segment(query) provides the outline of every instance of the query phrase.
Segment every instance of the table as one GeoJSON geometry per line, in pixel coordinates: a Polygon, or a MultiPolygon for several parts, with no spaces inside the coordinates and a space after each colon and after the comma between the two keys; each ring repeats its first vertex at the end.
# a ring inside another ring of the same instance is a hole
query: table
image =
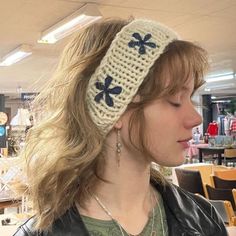
{"type": "Polygon", "coordinates": [[[16,232],[18,227],[26,221],[30,216],[26,214],[17,214],[12,213],[8,214],[1,214],[0,217],[0,235],[3,236],[11,236],[16,232]],[[1,220],[6,219],[6,218],[10,218],[12,223],[11,225],[3,225],[1,224],[1,220]]]}
{"type": "Polygon", "coordinates": [[[203,158],[203,154],[217,154],[217,164],[220,165],[222,164],[222,154],[224,154],[224,151],[226,147],[198,147],[199,153],[199,162],[202,162],[203,158]]]}
{"type": "Polygon", "coordinates": [[[236,226],[229,226],[231,227],[226,227],[227,231],[229,235],[230,236],[235,236],[236,234],[236,226]]]}
{"type": "Polygon", "coordinates": [[[187,150],[186,154],[190,159],[191,161],[193,157],[198,156],[199,156],[199,152],[198,147],[207,147],[210,145],[203,143],[199,144],[190,144],[187,150]]]}

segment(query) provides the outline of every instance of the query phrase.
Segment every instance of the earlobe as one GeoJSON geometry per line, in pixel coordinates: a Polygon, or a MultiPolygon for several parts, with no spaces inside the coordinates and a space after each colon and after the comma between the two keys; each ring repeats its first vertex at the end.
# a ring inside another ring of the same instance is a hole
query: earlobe
{"type": "Polygon", "coordinates": [[[115,122],[114,128],[119,129],[123,128],[122,127],[122,122],[120,118],[116,123],[115,122]]]}
{"type": "Polygon", "coordinates": [[[137,94],[137,96],[136,94],[132,100],[132,102],[136,103],[141,101],[141,96],[137,94]]]}

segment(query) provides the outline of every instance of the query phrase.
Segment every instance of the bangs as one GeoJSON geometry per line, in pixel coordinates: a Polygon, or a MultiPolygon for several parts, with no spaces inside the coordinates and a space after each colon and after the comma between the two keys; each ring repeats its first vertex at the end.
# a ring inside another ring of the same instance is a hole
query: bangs
{"type": "Polygon", "coordinates": [[[186,84],[190,79],[194,79],[194,89],[193,93],[200,87],[204,84],[204,75],[208,67],[208,60],[206,51],[200,47],[190,42],[177,40],[170,43],[166,48],[162,55],[158,59],[153,66],[148,75],[144,80],[142,84],[139,89],[138,93],[141,97],[142,102],[146,102],[151,101],[155,99],[178,93],[186,84]]]}

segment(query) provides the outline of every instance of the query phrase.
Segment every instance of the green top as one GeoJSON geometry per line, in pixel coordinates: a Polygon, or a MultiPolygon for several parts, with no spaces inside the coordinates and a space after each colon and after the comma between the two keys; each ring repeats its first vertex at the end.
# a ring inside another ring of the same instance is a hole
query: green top
{"type": "MultiPolygon", "coordinates": [[[[154,231],[151,235],[152,227],[152,213],[150,214],[149,219],[147,223],[140,234],[137,236],[167,236],[168,234],[168,230],[165,212],[162,198],[160,194],[158,194],[159,204],[156,205],[154,209],[154,224],[153,231],[154,231]],[[162,218],[163,218],[161,223],[160,211],[161,209],[162,218]],[[164,229],[162,229],[162,223],[163,221],[163,225],[164,229]],[[160,205],[160,209],[159,208],[160,205]]],[[[122,234],[118,225],[112,220],[102,220],[93,218],[86,216],[82,216],[82,219],[88,231],[91,236],[122,236],[122,234]]],[[[129,234],[122,229],[125,236],[129,236],[132,234],[129,234]]]]}

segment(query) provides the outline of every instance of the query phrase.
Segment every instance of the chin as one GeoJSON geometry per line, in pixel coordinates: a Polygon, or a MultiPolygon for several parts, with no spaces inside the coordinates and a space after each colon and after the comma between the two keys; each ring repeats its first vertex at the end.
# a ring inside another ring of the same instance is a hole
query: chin
{"type": "Polygon", "coordinates": [[[181,165],[184,164],[185,160],[181,160],[181,161],[173,163],[171,163],[167,165],[164,166],[171,167],[176,167],[181,165]]]}
{"type": "Polygon", "coordinates": [[[159,164],[163,166],[170,167],[174,167],[179,166],[183,164],[184,164],[185,160],[185,158],[183,154],[181,155],[180,155],[176,157],[176,154],[174,157],[172,154],[170,158],[166,158],[161,164],[159,161],[158,165],[159,164]]]}
{"type": "Polygon", "coordinates": [[[184,154],[183,150],[176,149],[172,149],[171,152],[170,152],[163,154],[159,153],[155,155],[153,152],[152,155],[155,158],[152,161],[157,164],[161,166],[171,167],[175,167],[184,164],[185,160],[185,152],[184,154]]]}
{"type": "Polygon", "coordinates": [[[185,163],[185,158],[182,154],[182,156],[175,160],[175,161],[172,166],[173,167],[179,166],[185,163]]]}

